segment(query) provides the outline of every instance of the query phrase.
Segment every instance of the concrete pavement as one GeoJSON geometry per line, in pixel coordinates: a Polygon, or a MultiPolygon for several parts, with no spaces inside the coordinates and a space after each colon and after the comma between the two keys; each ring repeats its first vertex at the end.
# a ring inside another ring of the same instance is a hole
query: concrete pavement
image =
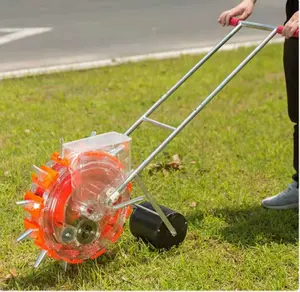
{"type": "MultiPolygon", "coordinates": [[[[0,72],[43,66],[50,66],[78,62],[82,62],[157,52],[195,48],[213,45],[217,42],[228,32],[228,28],[223,28],[218,25],[217,18],[221,12],[240,2],[235,0],[118,0],[28,0],[0,0],[0,28],[35,28],[44,27],[53,29],[44,33],[30,36],[0,45],[0,72]]],[[[259,0],[256,9],[250,20],[258,22],[277,25],[284,21],[284,9],[285,1],[279,0],[259,0]]],[[[250,29],[245,29],[231,41],[256,40],[267,33],[250,29]]],[[[6,34],[0,31],[0,38],[6,34]]]]}

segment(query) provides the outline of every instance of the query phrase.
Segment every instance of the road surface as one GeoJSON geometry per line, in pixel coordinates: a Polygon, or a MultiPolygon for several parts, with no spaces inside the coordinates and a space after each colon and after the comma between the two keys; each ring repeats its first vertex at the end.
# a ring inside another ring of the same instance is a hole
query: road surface
{"type": "MultiPolygon", "coordinates": [[[[229,8],[240,1],[236,0],[50,0],[0,0],[0,57],[0,72],[4,72],[35,67],[73,63],[157,52],[194,48],[213,45],[225,35],[228,29],[220,27],[217,23],[217,18],[221,11],[229,8]],[[8,34],[2,29],[23,28],[38,28],[41,27],[52,28],[52,30],[1,44],[1,37],[8,34]]],[[[271,24],[281,24],[284,20],[284,10],[285,0],[260,0],[250,20],[271,24]]],[[[231,41],[256,40],[267,33],[251,29],[245,29],[231,41]]]]}

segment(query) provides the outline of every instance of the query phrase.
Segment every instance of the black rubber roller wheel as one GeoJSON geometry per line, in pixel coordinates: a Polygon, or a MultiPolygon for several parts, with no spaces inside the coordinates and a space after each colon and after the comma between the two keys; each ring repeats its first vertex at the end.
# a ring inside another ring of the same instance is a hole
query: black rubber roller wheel
{"type": "MultiPolygon", "coordinates": [[[[149,243],[158,249],[163,249],[167,250],[174,246],[178,246],[185,238],[187,231],[187,221],[183,215],[175,211],[160,205],[161,208],[175,229],[177,233],[175,237],[171,234],[159,216],[152,213],[146,210],[137,207],[133,212],[130,218],[130,230],[133,235],[138,238],[142,239],[144,242],[149,243]]],[[[141,206],[145,207],[150,210],[155,211],[150,202],[142,202],[141,206]]]]}

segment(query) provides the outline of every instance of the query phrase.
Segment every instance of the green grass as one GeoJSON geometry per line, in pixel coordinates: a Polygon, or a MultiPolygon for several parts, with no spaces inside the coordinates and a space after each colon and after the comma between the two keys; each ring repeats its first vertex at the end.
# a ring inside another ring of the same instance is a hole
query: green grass
{"type": "MultiPolygon", "coordinates": [[[[58,262],[47,259],[38,271],[32,268],[39,250],[29,240],[17,245],[15,239],[23,230],[24,213],[14,202],[21,199],[30,182],[31,164],[39,165],[48,161],[49,155],[59,147],[59,138],[64,137],[68,141],[85,137],[93,130],[99,132],[117,131],[123,132],[163,93],[170,87],[199,60],[199,56],[185,56],[175,60],[151,61],[81,72],[74,72],[14,80],[5,80],[0,83],[0,200],[1,204],[0,284],[0,289],[41,290],[269,290],[294,290],[298,288],[298,212],[290,210],[284,211],[265,210],[259,206],[261,200],[282,190],[290,182],[292,173],[292,126],[287,115],[281,45],[271,45],[264,49],[206,108],[157,158],[155,162],[169,162],[172,155],[178,153],[184,168],[179,171],[170,172],[166,177],[161,171],[151,176],[147,171],[143,172],[146,184],[159,203],[179,211],[187,217],[189,226],[187,237],[181,246],[164,253],[151,250],[148,246],[135,240],[127,227],[119,242],[112,246],[107,253],[96,260],[71,267],[65,275],[58,262]]],[[[229,72],[246,56],[250,49],[219,53],[178,90],[152,117],[166,123],[178,125],[229,72]]],[[[138,165],[168,133],[148,125],[142,127],[133,134],[132,164],[138,165]]]]}

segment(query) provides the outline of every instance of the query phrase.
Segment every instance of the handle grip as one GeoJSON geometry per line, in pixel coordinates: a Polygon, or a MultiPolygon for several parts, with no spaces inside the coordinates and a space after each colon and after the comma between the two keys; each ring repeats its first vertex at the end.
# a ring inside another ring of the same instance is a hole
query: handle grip
{"type": "MultiPolygon", "coordinates": [[[[284,27],[283,26],[279,26],[277,29],[277,33],[280,34],[282,33],[284,27]]],[[[297,29],[293,36],[293,37],[298,38],[299,36],[299,29],[297,29]]]]}
{"type": "MultiPolygon", "coordinates": [[[[231,18],[229,22],[229,25],[232,26],[237,26],[241,20],[242,19],[235,18],[231,18]]],[[[283,26],[279,26],[277,29],[277,33],[280,34],[282,33],[284,27],[283,26]]],[[[294,37],[298,38],[299,36],[299,29],[297,29],[297,30],[293,36],[294,37]]]]}
{"type": "Polygon", "coordinates": [[[241,20],[237,18],[231,18],[229,22],[229,25],[232,26],[237,26],[241,20]]]}

